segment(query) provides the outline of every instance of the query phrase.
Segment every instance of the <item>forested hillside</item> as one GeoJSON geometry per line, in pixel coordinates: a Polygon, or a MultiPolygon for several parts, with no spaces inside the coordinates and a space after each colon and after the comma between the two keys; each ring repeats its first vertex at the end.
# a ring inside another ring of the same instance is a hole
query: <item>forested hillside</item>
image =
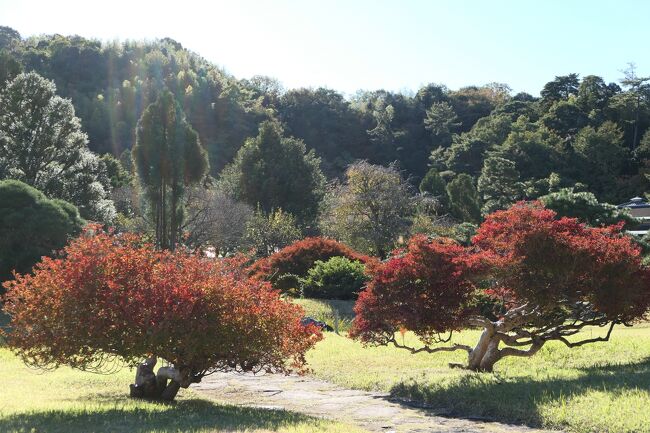
{"type": "Polygon", "coordinates": [[[240,81],[169,38],[145,43],[134,41],[105,43],[76,36],[47,35],[22,39],[18,33],[5,26],[1,36],[3,82],[20,71],[35,71],[56,83],[58,94],[71,100],[88,136],[91,151],[118,155],[133,146],[135,126],[143,110],[164,86],[172,91],[209,152],[212,174],[216,175],[234,156],[246,137],[255,135],[259,122],[273,117],[284,123],[288,134],[301,139],[320,156],[327,174],[337,176],[355,159],[367,159],[370,163],[385,164],[395,161],[413,178],[420,179],[426,172],[428,163],[450,178],[459,173],[467,173],[478,178],[487,158],[503,158],[511,162],[490,163],[485,174],[523,182],[525,194],[532,195],[544,189],[550,175],[555,172],[566,186],[579,181],[603,199],[616,201],[644,191],[645,177],[641,176],[650,147],[650,137],[642,138],[650,123],[649,89],[635,81],[634,71],[619,83],[607,83],[597,76],[580,77],[575,74],[557,77],[544,85],[539,99],[523,92],[512,96],[507,84],[494,83],[451,90],[440,84],[430,84],[409,95],[381,90],[362,90],[348,99],[332,89],[283,89],[279,82],[266,76],[240,81]]]}
{"type": "MultiPolygon", "coordinates": [[[[324,180],[350,184],[350,165],[360,160],[398,172],[413,194],[418,189],[435,204],[410,203],[407,210],[409,224],[424,223],[413,215],[431,215],[451,217],[457,222],[479,222],[483,215],[522,199],[533,199],[567,188],[594,194],[599,202],[619,203],[648,191],[647,171],[650,166],[650,79],[638,76],[633,66],[626,68],[618,82],[608,83],[598,76],[570,74],[550,78],[538,97],[525,93],[514,94],[507,84],[493,83],[452,90],[441,84],[429,84],[410,94],[364,89],[351,96],[326,88],[286,89],[274,78],[261,76],[239,80],[173,40],[102,42],[75,36],[49,35],[23,37],[9,27],[0,27],[0,86],[5,89],[17,75],[32,71],[56,84],[56,95],[70,99],[88,137],[87,148],[98,155],[111,154],[122,162],[120,167],[109,156],[101,159],[112,182],[98,176],[116,204],[118,214],[135,215],[137,204],[122,187],[130,184],[137,191],[131,153],[136,141],[136,126],[146,108],[165,90],[169,89],[208,155],[210,185],[219,185],[209,200],[231,200],[230,205],[242,202],[265,216],[282,208],[307,233],[318,232],[318,214],[330,215],[324,180]],[[286,167],[290,178],[304,176],[312,191],[300,192],[281,190],[290,183],[267,167],[286,167]],[[270,133],[277,142],[280,150],[266,153],[260,150],[270,133]],[[274,200],[266,202],[255,195],[263,183],[274,200]],[[277,158],[262,163],[255,158],[277,158]]],[[[187,194],[185,205],[190,211],[207,193],[187,194]]],[[[81,207],[83,217],[98,219],[70,194],[59,196],[81,207]]],[[[182,216],[187,225],[195,220],[182,216]]]]}

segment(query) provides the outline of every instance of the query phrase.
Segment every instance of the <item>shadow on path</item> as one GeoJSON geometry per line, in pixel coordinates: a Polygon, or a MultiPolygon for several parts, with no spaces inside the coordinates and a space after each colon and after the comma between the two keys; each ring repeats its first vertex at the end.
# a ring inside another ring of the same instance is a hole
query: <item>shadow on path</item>
{"type": "Polygon", "coordinates": [[[345,389],[327,382],[307,377],[276,375],[261,375],[220,373],[205,379],[199,384],[192,385],[194,389],[220,401],[246,406],[263,407],[272,407],[353,424],[372,432],[420,433],[424,432],[469,433],[514,433],[533,432],[531,428],[497,423],[437,416],[437,412],[413,407],[392,399],[388,394],[345,389]]]}

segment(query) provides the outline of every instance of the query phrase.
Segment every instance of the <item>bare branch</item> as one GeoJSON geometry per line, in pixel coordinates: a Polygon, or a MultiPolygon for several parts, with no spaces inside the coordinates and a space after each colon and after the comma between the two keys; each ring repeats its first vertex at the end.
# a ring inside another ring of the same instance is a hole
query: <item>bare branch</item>
{"type": "Polygon", "coordinates": [[[542,348],[545,343],[545,341],[541,339],[535,339],[532,344],[530,348],[527,350],[516,349],[511,347],[507,347],[503,349],[499,350],[499,359],[507,356],[528,357],[532,356],[538,352],[542,348]]]}
{"type": "Polygon", "coordinates": [[[563,343],[570,348],[577,347],[581,346],[585,344],[597,342],[603,342],[608,341],[615,326],[617,322],[615,321],[611,323],[606,336],[602,337],[597,337],[583,340],[576,342],[569,342],[566,338],[562,337],[555,338],[563,343]]]}
{"type": "Polygon", "coordinates": [[[473,350],[470,346],[459,344],[454,344],[450,346],[442,346],[433,348],[428,346],[424,346],[418,349],[411,347],[398,343],[394,336],[388,341],[396,347],[402,349],[408,350],[410,353],[415,354],[424,352],[428,353],[445,352],[449,352],[453,351],[462,350],[466,351],[469,353],[473,350]]]}
{"type": "Polygon", "coordinates": [[[438,333],[436,337],[433,338],[433,341],[437,343],[446,343],[450,342],[453,336],[453,330],[451,330],[448,335],[447,337],[443,337],[439,336],[442,335],[438,333]]]}
{"type": "Polygon", "coordinates": [[[533,343],[533,339],[525,336],[517,335],[511,335],[500,332],[496,334],[499,339],[509,346],[525,346],[529,345],[533,343]],[[520,341],[521,338],[527,338],[526,340],[520,341]]]}
{"type": "Polygon", "coordinates": [[[478,316],[472,316],[467,319],[467,324],[471,326],[475,326],[480,327],[491,329],[494,327],[494,323],[489,320],[486,318],[478,316]]]}
{"type": "Polygon", "coordinates": [[[511,309],[505,313],[504,317],[506,318],[510,318],[518,316],[526,313],[526,308],[528,307],[528,303],[527,303],[518,307],[511,309]]]}

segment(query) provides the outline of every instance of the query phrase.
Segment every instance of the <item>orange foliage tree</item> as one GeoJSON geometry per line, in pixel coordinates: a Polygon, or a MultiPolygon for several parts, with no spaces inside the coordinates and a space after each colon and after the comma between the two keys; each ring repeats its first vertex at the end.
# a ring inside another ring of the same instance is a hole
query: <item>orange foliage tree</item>
{"type": "Polygon", "coordinates": [[[320,331],[312,326],[302,326],[302,308],[281,300],[278,292],[262,281],[248,278],[242,270],[244,260],[210,260],[185,251],[158,251],[135,235],[114,235],[100,231],[93,233],[87,232],[65,248],[60,258],[44,258],[29,275],[17,275],[15,280],[6,283],[5,311],[11,316],[9,344],[27,364],[40,367],[55,367],[65,365],[84,370],[101,371],[115,365],[115,361],[135,365],[145,358],[139,369],[132,395],[173,398],[180,387],[186,387],[211,373],[219,371],[301,371],[305,365],[305,352],[321,338],[320,331]],[[159,369],[156,377],[152,371],[158,357],[170,364],[159,369]]]}

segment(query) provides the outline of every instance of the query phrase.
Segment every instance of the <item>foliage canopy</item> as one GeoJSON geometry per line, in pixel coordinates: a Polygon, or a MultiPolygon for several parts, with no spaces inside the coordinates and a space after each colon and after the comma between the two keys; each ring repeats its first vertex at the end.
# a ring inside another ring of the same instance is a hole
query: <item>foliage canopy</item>
{"type": "Polygon", "coordinates": [[[620,225],[598,228],[589,227],[575,219],[557,218],[555,212],[545,208],[538,202],[520,202],[508,209],[490,214],[479,228],[470,248],[465,248],[447,239],[428,239],[422,236],[413,237],[406,249],[373,269],[373,278],[359,297],[352,335],[367,343],[397,345],[415,353],[460,350],[468,351],[468,369],[491,371],[495,363],[507,356],[533,356],[547,341],[557,340],[570,347],[608,340],[614,326],[631,322],[642,317],[650,306],[650,269],[642,263],[639,249],[630,238],[620,233],[620,225]],[[475,348],[458,344],[434,347],[436,343],[449,342],[447,334],[468,326],[482,327],[484,331],[475,348]],[[401,329],[413,330],[426,345],[421,348],[405,347],[394,334],[401,329]],[[606,335],[576,341],[569,338],[588,326],[607,327],[606,335]]]}
{"type": "Polygon", "coordinates": [[[27,273],[42,257],[51,255],[65,246],[69,238],[78,234],[85,222],[80,218],[79,213],[74,205],[59,199],[49,199],[43,194],[34,188],[22,182],[15,180],[0,181],[0,282],[10,279],[14,270],[19,273],[27,273]]]}
{"type": "Polygon", "coordinates": [[[46,258],[34,269],[33,275],[19,275],[15,281],[8,282],[5,310],[11,317],[11,331],[7,341],[27,364],[42,367],[66,365],[80,369],[101,371],[114,365],[110,362],[116,358],[132,366],[151,355],[169,361],[178,374],[178,381],[185,387],[213,371],[300,371],[305,365],[304,353],[321,337],[318,329],[301,325],[302,308],[284,301],[266,282],[245,278],[241,259],[213,261],[180,249],[174,252],[156,250],[137,236],[125,234],[118,236],[99,231],[95,226],[94,234],[88,231],[65,248],[63,257],[54,259],[46,258]]]}

